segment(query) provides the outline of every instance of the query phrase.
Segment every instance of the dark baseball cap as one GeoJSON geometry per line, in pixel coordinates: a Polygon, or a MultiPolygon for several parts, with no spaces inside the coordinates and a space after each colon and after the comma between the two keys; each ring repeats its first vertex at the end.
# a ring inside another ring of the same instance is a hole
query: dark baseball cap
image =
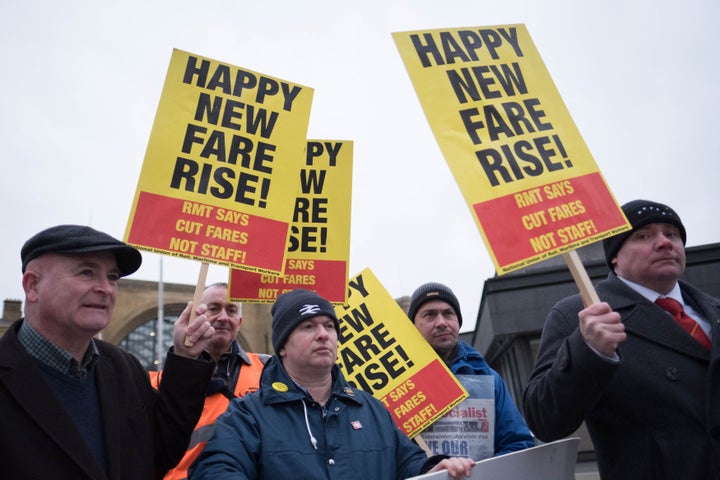
{"type": "Polygon", "coordinates": [[[78,254],[107,251],[111,251],[115,256],[121,276],[126,276],[136,272],[142,262],[142,256],[137,249],[107,234],[87,226],[73,225],[58,225],[41,231],[26,241],[21,250],[22,272],[24,273],[29,262],[45,253],[78,254]]]}

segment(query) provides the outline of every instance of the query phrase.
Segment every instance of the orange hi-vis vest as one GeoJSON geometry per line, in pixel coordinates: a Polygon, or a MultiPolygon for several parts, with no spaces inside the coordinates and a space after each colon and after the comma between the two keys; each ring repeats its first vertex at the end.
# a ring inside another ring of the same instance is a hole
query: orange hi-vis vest
{"type": "MultiPolygon", "coordinates": [[[[186,453],[176,467],[168,471],[163,478],[167,480],[187,480],[188,470],[191,465],[199,455],[214,432],[214,422],[226,409],[229,404],[230,400],[223,392],[217,392],[206,397],[202,414],[192,434],[186,453]]],[[[241,397],[247,394],[258,390],[261,372],[269,356],[265,354],[249,353],[242,351],[235,357],[239,360],[230,373],[230,382],[237,378],[233,389],[229,384],[235,397],[241,397]]],[[[150,379],[153,387],[157,389],[163,373],[150,371],[150,379]]]]}

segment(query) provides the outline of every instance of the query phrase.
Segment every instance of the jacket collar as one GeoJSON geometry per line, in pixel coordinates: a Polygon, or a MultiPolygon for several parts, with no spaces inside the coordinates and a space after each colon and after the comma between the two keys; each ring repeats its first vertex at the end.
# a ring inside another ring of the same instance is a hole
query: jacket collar
{"type": "MultiPolygon", "coordinates": [[[[45,381],[36,360],[23,348],[17,336],[20,326],[24,320],[20,319],[12,324],[0,340],[0,384],[5,385],[8,394],[14,398],[19,406],[27,412],[28,416],[34,419],[50,438],[57,443],[59,449],[71,458],[87,472],[90,478],[105,479],[106,475],[97,465],[93,457],[69,416],[45,381]]],[[[109,469],[117,460],[113,455],[114,448],[109,448],[107,453],[109,469]]],[[[98,393],[103,401],[109,396],[103,392],[101,381],[98,385],[98,393]]],[[[99,361],[97,374],[101,376],[105,373],[99,361]]],[[[112,415],[102,415],[105,423],[112,415]]],[[[110,437],[106,437],[106,445],[117,445],[108,441],[110,437]]],[[[107,382],[112,382],[112,377],[108,377],[107,382]]],[[[108,433],[108,423],[104,428],[108,433]]]]}
{"type": "MultiPolygon", "coordinates": [[[[264,404],[275,404],[305,400],[314,401],[304,388],[297,385],[289,376],[278,356],[274,355],[268,360],[263,369],[260,382],[260,395],[264,404]]],[[[338,366],[334,365],[332,369],[333,384],[330,398],[335,397],[342,401],[355,403],[360,406],[363,402],[357,390],[348,384],[338,366]]]]}
{"type": "MultiPolygon", "coordinates": [[[[707,360],[709,355],[707,351],[689,336],[681,334],[682,330],[680,326],[658,306],[636,292],[611,272],[608,276],[607,281],[598,284],[597,291],[600,299],[607,302],[613,310],[621,314],[626,329],[643,338],[663,345],[669,348],[700,359],[707,360]]],[[[714,342],[720,341],[717,326],[717,321],[720,317],[720,303],[716,300],[683,281],[679,281],[683,298],[695,308],[702,312],[713,325],[714,331],[714,342]]]]}

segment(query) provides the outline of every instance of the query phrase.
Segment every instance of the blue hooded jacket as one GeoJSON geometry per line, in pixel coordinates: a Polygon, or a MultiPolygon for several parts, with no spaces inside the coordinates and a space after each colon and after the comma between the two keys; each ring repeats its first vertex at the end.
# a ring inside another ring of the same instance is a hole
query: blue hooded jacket
{"type": "Polygon", "coordinates": [[[496,456],[535,446],[535,441],[524,419],[520,413],[501,376],[489,366],[481,353],[474,349],[467,343],[460,341],[458,345],[458,353],[451,363],[450,368],[451,372],[456,375],[491,375],[494,379],[495,411],[495,432],[494,443],[496,456]]]}
{"type": "Polygon", "coordinates": [[[260,382],[260,390],[231,402],[226,412],[217,419],[214,434],[190,471],[190,479],[311,479],[315,480],[330,479],[397,480],[419,475],[429,469],[443,457],[430,458],[399,429],[382,403],[367,393],[350,387],[336,364],[333,368],[333,384],[330,398],[324,408],[315,402],[310,395],[291,380],[277,356],[273,356],[264,367],[260,382]]]}

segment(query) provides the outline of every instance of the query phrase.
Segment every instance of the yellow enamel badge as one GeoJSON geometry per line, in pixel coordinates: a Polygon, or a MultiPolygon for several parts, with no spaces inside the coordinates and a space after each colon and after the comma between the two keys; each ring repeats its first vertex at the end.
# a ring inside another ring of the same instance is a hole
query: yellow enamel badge
{"type": "Polygon", "coordinates": [[[272,387],[275,390],[279,392],[287,392],[289,387],[285,384],[281,382],[273,382],[272,387]]]}

